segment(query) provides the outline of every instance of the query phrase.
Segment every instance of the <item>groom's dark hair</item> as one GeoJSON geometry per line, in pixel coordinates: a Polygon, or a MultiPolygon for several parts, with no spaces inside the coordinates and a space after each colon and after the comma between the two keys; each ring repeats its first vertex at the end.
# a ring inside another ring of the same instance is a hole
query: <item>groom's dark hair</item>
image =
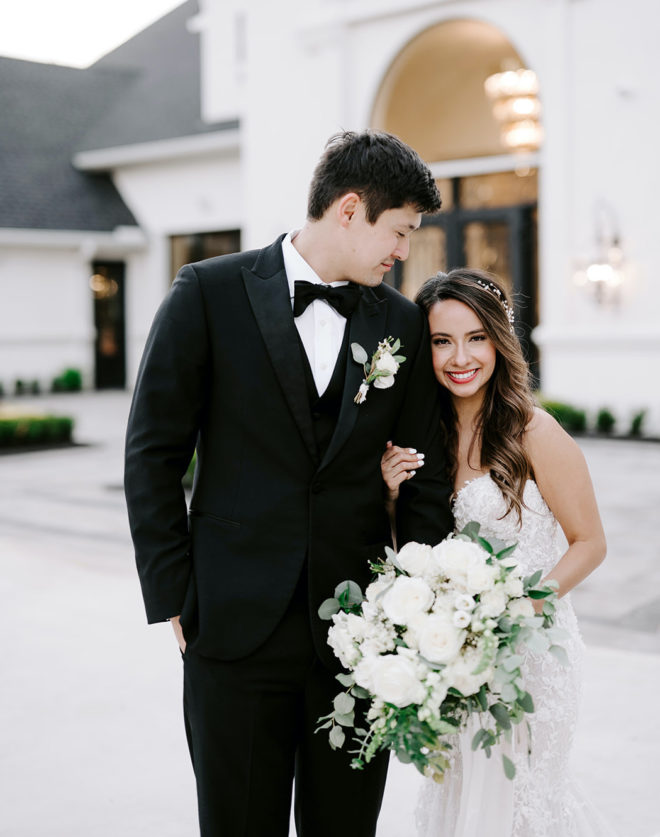
{"type": "Polygon", "coordinates": [[[431,171],[413,149],[392,134],[367,130],[359,133],[348,131],[335,134],[328,140],[325,150],[316,167],[310,187],[308,202],[308,219],[318,220],[337,199],[350,192],[356,192],[364,202],[367,221],[373,225],[384,211],[412,204],[419,213],[435,213],[441,208],[441,198],[431,171]]]}

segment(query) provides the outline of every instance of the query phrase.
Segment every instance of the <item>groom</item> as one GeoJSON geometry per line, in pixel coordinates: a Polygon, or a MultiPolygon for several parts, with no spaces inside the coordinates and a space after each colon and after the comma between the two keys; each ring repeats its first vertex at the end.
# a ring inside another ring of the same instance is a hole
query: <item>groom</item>
{"type": "Polygon", "coordinates": [[[128,424],[125,485],[138,569],[149,622],[171,620],[184,658],[184,710],[187,736],[197,784],[201,835],[209,837],[286,837],[294,776],[296,826],[300,837],[324,837],[340,833],[374,836],[388,762],[383,755],[362,771],[351,770],[348,749],[331,751],[326,734],[313,735],[317,718],[330,712],[338,665],[326,643],[327,624],[319,620],[316,609],[344,578],[366,585],[370,577],[368,562],[381,556],[391,537],[378,462],[388,440],[426,452],[425,464],[402,486],[397,513],[397,540],[436,543],[452,528],[428,336],[422,311],[381,281],[396,261],[407,258],[410,234],[419,227],[422,212],[437,212],[441,201],[430,171],[411,148],[389,134],[345,132],[330,139],[311,181],[306,224],[262,249],[184,265],[157,314],[145,347],[128,424]],[[371,359],[381,340],[399,339],[406,359],[384,389],[370,385],[363,403],[354,403],[365,374],[349,346],[358,343],[371,359]],[[186,508],[181,479],[196,447],[197,465],[190,509],[186,508]]]}

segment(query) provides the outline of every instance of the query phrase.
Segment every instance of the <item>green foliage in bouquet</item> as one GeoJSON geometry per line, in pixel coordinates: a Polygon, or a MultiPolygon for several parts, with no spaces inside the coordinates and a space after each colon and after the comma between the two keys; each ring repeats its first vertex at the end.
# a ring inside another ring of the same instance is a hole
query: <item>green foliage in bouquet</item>
{"type": "MultiPolygon", "coordinates": [[[[348,729],[354,733],[353,768],[361,769],[382,749],[392,750],[401,762],[414,764],[419,771],[440,781],[450,764],[448,755],[457,734],[464,730],[471,715],[477,717],[480,727],[472,739],[472,749],[482,749],[489,758],[493,747],[535,709],[532,695],[526,690],[522,670],[524,647],[533,653],[553,653],[563,665],[567,654],[558,643],[564,633],[553,626],[556,592],[554,582],[541,585],[541,570],[524,578],[512,556],[516,546],[479,536],[480,524],[471,521],[458,536],[451,536],[436,547],[409,543],[397,554],[386,548],[386,559],[371,565],[376,577],[364,595],[355,581],[344,581],[319,608],[320,618],[333,620],[328,641],[347,671],[336,677],[345,689],[334,700],[332,711],[319,719],[317,731],[328,730],[331,748],[343,747],[348,729]],[[428,627],[439,626],[440,644],[428,644],[428,627]],[[395,610],[402,605],[418,609],[411,618],[395,610]],[[542,613],[536,614],[529,600],[543,600],[542,613]],[[460,564],[464,557],[472,575],[460,564]]],[[[502,758],[506,777],[514,777],[516,767],[506,755],[502,758]]]]}

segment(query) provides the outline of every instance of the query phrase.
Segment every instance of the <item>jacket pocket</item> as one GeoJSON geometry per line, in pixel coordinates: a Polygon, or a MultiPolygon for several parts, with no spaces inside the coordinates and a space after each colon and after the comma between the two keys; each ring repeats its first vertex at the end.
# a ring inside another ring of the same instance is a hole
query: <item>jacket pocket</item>
{"type": "Polygon", "coordinates": [[[220,525],[235,528],[240,528],[241,524],[239,522],[225,518],[207,512],[203,512],[191,508],[189,511],[189,516],[210,520],[220,525]]]}

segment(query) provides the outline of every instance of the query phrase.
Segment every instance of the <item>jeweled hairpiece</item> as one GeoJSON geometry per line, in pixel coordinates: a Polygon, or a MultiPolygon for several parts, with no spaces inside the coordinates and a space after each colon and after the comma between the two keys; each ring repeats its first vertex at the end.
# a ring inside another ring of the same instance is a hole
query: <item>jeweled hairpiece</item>
{"type": "Polygon", "coordinates": [[[480,280],[476,280],[478,285],[490,291],[497,296],[503,307],[510,325],[510,330],[513,335],[514,332],[514,325],[515,319],[513,310],[502,293],[499,288],[492,283],[480,280]]]}

